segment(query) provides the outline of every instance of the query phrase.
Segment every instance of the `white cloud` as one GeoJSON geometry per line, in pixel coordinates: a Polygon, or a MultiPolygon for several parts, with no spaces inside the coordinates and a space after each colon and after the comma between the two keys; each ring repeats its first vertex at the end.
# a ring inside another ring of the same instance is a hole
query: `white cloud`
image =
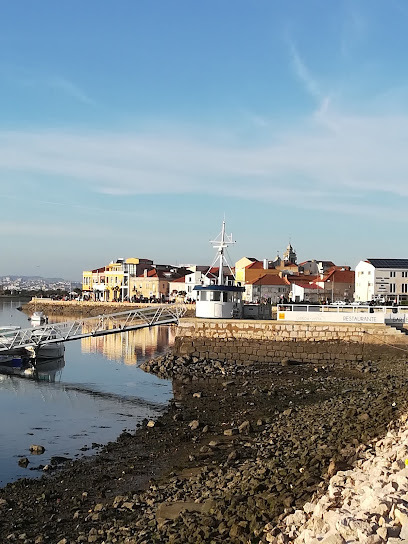
{"type": "Polygon", "coordinates": [[[408,189],[406,178],[408,167],[406,144],[408,136],[408,116],[359,116],[343,115],[323,109],[319,115],[314,115],[295,126],[263,131],[266,136],[261,144],[250,142],[217,140],[206,134],[204,140],[187,133],[181,137],[179,129],[155,135],[143,133],[52,131],[0,132],[0,184],[4,191],[10,174],[39,180],[51,177],[59,183],[75,183],[99,193],[122,195],[151,194],[205,194],[231,196],[276,204],[280,202],[301,208],[331,210],[356,214],[381,210],[393,213],[392,209],[405,205],[408,189]],[[380,202],[386,197],[387,204],[380,202]]]}
{"type": "Polygon", "coordinates": [[[320,103],[324,98],[319,85],[316,80],[312,75],[305,63],[301,58],[295,45],[293,41],[288,38],[287,42],[288,42],[292,65],[294,69],[295,73],[298,78],[303,84],[307,92],[315,99],[320,103]]]}

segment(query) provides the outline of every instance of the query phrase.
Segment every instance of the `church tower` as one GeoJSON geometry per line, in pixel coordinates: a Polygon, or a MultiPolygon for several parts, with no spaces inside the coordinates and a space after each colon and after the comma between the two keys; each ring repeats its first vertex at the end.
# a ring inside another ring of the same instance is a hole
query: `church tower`
{"type": "Polygon", "coordinates": [[[296,264],[297,260],[297,256],[296,253],[291,245],[291,243],[289,243],[286,250],[283,255],[283,261],[286,262],[290,262],[296,264]]]}

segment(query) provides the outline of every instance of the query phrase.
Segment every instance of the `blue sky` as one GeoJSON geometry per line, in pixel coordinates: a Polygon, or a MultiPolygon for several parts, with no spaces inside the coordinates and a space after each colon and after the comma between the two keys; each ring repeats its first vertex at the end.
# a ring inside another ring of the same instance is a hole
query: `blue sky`
{"type": "Polygon", "coordinates": [[[0,274],[34,274],[79,279],[83,269],[97,268],[118,257],[148,257],[159,263],[211,263],[214,251],[208,241],[219,233],[223,216],[238,243],[230,251],[232,262],[245,255],[271,259],[291,241],[301,259],[328,259],[353,266],[366,257],[406,257],[408,186],[408,74],[406,66],[408,6],[404,0],[337,1],[217,0],[145,0],[42,2],[0,0],[0,252],[0,274]]]}

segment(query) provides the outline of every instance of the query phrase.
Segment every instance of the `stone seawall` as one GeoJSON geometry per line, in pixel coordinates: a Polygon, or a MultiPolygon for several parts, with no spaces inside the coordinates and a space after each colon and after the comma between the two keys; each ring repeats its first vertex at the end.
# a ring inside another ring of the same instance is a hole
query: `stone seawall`
{"type": "Polygon", "coordinates": [[[351,361],[360,361],[369,358],[376,358],[386,351],[394,350],[395,354],[401,355],[401,349],[408,349],[408,337],[402,332],[384,325],[303,323],[297,322],[292,323],[239,320],[220,320],[186,319],[181,320],[177,330],[174,349],[177,355],[191,355],[202,358],[219,359],[243,364],[253,362],[278,363],[285,358],[303,362],[323,363],[336,360],[351,361]]]}
{"type": "MultiPolygon", "coordinates": [[[[35,301],[31,301],[23,305],[22,308],[25,313],[30,314],[34,311],[42,311],[49,316],[53,315],[77,317],[92,317],[103,314],[107,315],[112,313],[123,312],[137,308],[143,309],[154,306],[153,304],[116,303],[91,302],[83,301],[59,301],[36,299],[35,301]]],[[[186,316],[191,316],[195,315],[195,306],[191,305],[186,305],[187,311],[186,316]]]]}

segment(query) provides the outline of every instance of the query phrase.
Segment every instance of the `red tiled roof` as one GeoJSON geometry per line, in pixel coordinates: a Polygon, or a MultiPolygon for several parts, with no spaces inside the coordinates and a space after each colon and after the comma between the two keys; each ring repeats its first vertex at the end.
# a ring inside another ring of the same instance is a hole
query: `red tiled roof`
{"type": "Polygon", "coordinates": [[[335,283],[346,283],[353,284],[355,280],[355,272],[350,270],[340,270],[336,268],[330,271],[319,281],[326,282],[329,280],[335,283]]]}
{"type": "Polygon", "coordinates": [[[277,275],[266,274],[256,279],[249,281],[246,282],[246,284],[253,285],[279,285],[288,286],[289,282],[277,275]]]}
{"type": "Polygon", "coordinates": [[[296,285],[300,287],[305,289],[318,290],[323,290],[323,288],[319,286],[314,283],[298,282],[294,282],[295,284],[296,285]]]}
{"type": "Polygon", "coordinates": [[[177,279],[171,280],[172,283],[176,283],[174,282],[180,283],[184,283],[185,281],[185,276],[183,276],[177,279]]]}
{"type": "Polygon", "coordinates": [[[291,283],[303,282],[307,281],[308,282],[318,281],[320,277],[319,275],[289,275],[285,277],[288,279],[287,280],[291,283]]]}
{"type": "Polygon", "coordinates": [[[247,269],[260,269],[264,268],[263,263],[264,262],[259,261],[255,261],[245,267],[247,269]]]}

